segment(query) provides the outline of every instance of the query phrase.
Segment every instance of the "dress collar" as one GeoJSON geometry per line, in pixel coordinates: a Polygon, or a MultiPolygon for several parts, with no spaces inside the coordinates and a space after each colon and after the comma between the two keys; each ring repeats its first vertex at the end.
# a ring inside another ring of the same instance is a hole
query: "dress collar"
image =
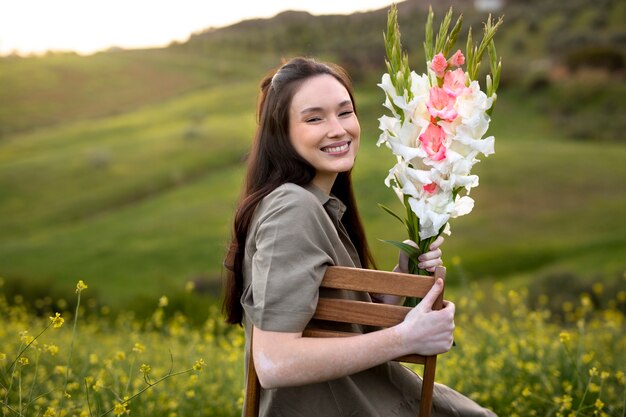
{"type": "Polygon", "coordinates": [[[346,210],[346,205],[333,195],[328,195],[323,191],[312,183],[306,184],[304,188],[316,196],[316,197],[329,213],[333,215],[336,219],[341,220],[342,217],[346,210]]]}

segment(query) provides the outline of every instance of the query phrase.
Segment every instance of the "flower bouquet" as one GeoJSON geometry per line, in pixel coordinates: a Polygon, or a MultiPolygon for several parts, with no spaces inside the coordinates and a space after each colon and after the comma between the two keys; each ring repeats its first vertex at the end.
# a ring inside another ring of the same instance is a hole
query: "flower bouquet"
{"type": "Polygon", "coordinates": [[[419,75],[409,68],[407,55],[402,50],[396,7],[393,3],[388,14],[387,30],[384,36],[387,56],[387,71],[378,85],[386,94],[384,106],[392,115],[383,115],[379,120],[380,135],[377,146],[384,144],[397,158],[397,162],[390,170],[384,183],[395,190],[406,210],[406,218],[403,219],[386,206],[380,206],[405,225],[410,239],[417,243],[417,248],[402,242],[388,241],[407,253],[409,257],[409,273],[429,274],[417,267],[419,254],[427,251],[431,243],[442,233],[450,234],[449,219],[471,213],[475,201],[469,196],[470,190],[478,185],[478,176],[470,174],[479,154],[486,156],[494,153],[494,136],[484,137],[488,129],[500,78],[501,63],[498,59],[493,38],[502,21],[493,22],[490,15],[485,25],[483,37],[478,45],[473,45],[471,27],[468,32],[466,54],[459,49],[451,53],[462,26],[462,14],[451,29],[452,8],[446,13],[435,38],[433,32],[433,12],[430,8],[426,24],[424,48],[426,60],[426,72],[419,75]],[[486,77],[486,91],[482,91],[476,78],[485,51],[489,54],[490,70],[486,77]]]}

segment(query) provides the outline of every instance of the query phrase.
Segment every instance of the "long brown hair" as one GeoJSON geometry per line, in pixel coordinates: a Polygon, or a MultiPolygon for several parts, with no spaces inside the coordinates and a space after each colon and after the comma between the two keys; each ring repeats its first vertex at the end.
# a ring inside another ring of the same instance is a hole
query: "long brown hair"
{"type": "MultiPolygon", "coordinates": [[[[243,311],[240,301],[243,290],[243,269],[245,242],[255,209],[264,197],[284,183],[293,183],[299,185],[306,185],[312,181],[316,173],[315,169],[295,151],[289,139],[289,111],[292,98],[299,87],[305,80],[316,75],[327,74],[333,76],[346,88],[354,105],[354,98],[350,78],[342,68],[334,64],[319,62],[311,58],[298,57],[291,60],[269,74],[262,80],[257,112],[258,125],[254,142],[248,158],[248,167],[242,194],[235,213],[230,247],[224,263],[227,273],[224,291],[223,311],[229,324],[242,324],[243,311]]],[[[341,220],[358,252],[362,266],[366,268],[375,264],[367,245],[365,233],[357,209],[351,181],[351,171],[339,173],[330,192],[345,204],[347,208],[341,220]]]]}

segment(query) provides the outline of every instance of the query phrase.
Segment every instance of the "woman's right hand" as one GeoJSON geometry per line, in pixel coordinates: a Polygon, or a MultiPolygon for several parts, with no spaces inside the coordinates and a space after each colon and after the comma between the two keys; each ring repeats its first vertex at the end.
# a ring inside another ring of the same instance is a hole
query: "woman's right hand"
{"type": "Polygon", "coordinates": [[[403,344],[406,348],[407,353],[414,353],[427,356],[446,352],[452,347],[453,341],[455,305],[451,301],[444,300],[442,310],[432,310],[433,304],[443,290],[443,279],[438,279],[431,289],[416,307],[409,312],[402,323],[398,325],[400,332],[403,344]]]}

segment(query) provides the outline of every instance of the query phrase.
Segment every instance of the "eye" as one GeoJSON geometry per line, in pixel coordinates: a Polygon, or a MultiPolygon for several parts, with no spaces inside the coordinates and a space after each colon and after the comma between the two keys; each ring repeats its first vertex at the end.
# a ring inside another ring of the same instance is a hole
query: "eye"
{"type": "Polygon", "coordinates": [[[312,116],[305,119],[306,124],[307,123],[313,123],[317,122],[321,120],[321,117],[317,116],[312,116]]]}
{"type": "Polygon", "coordinates": [[[341,112],[340,112],[339,116],[342,117],[344,117],[352,115],[355,112],[352,110],[345,110],[341,112]]]}

